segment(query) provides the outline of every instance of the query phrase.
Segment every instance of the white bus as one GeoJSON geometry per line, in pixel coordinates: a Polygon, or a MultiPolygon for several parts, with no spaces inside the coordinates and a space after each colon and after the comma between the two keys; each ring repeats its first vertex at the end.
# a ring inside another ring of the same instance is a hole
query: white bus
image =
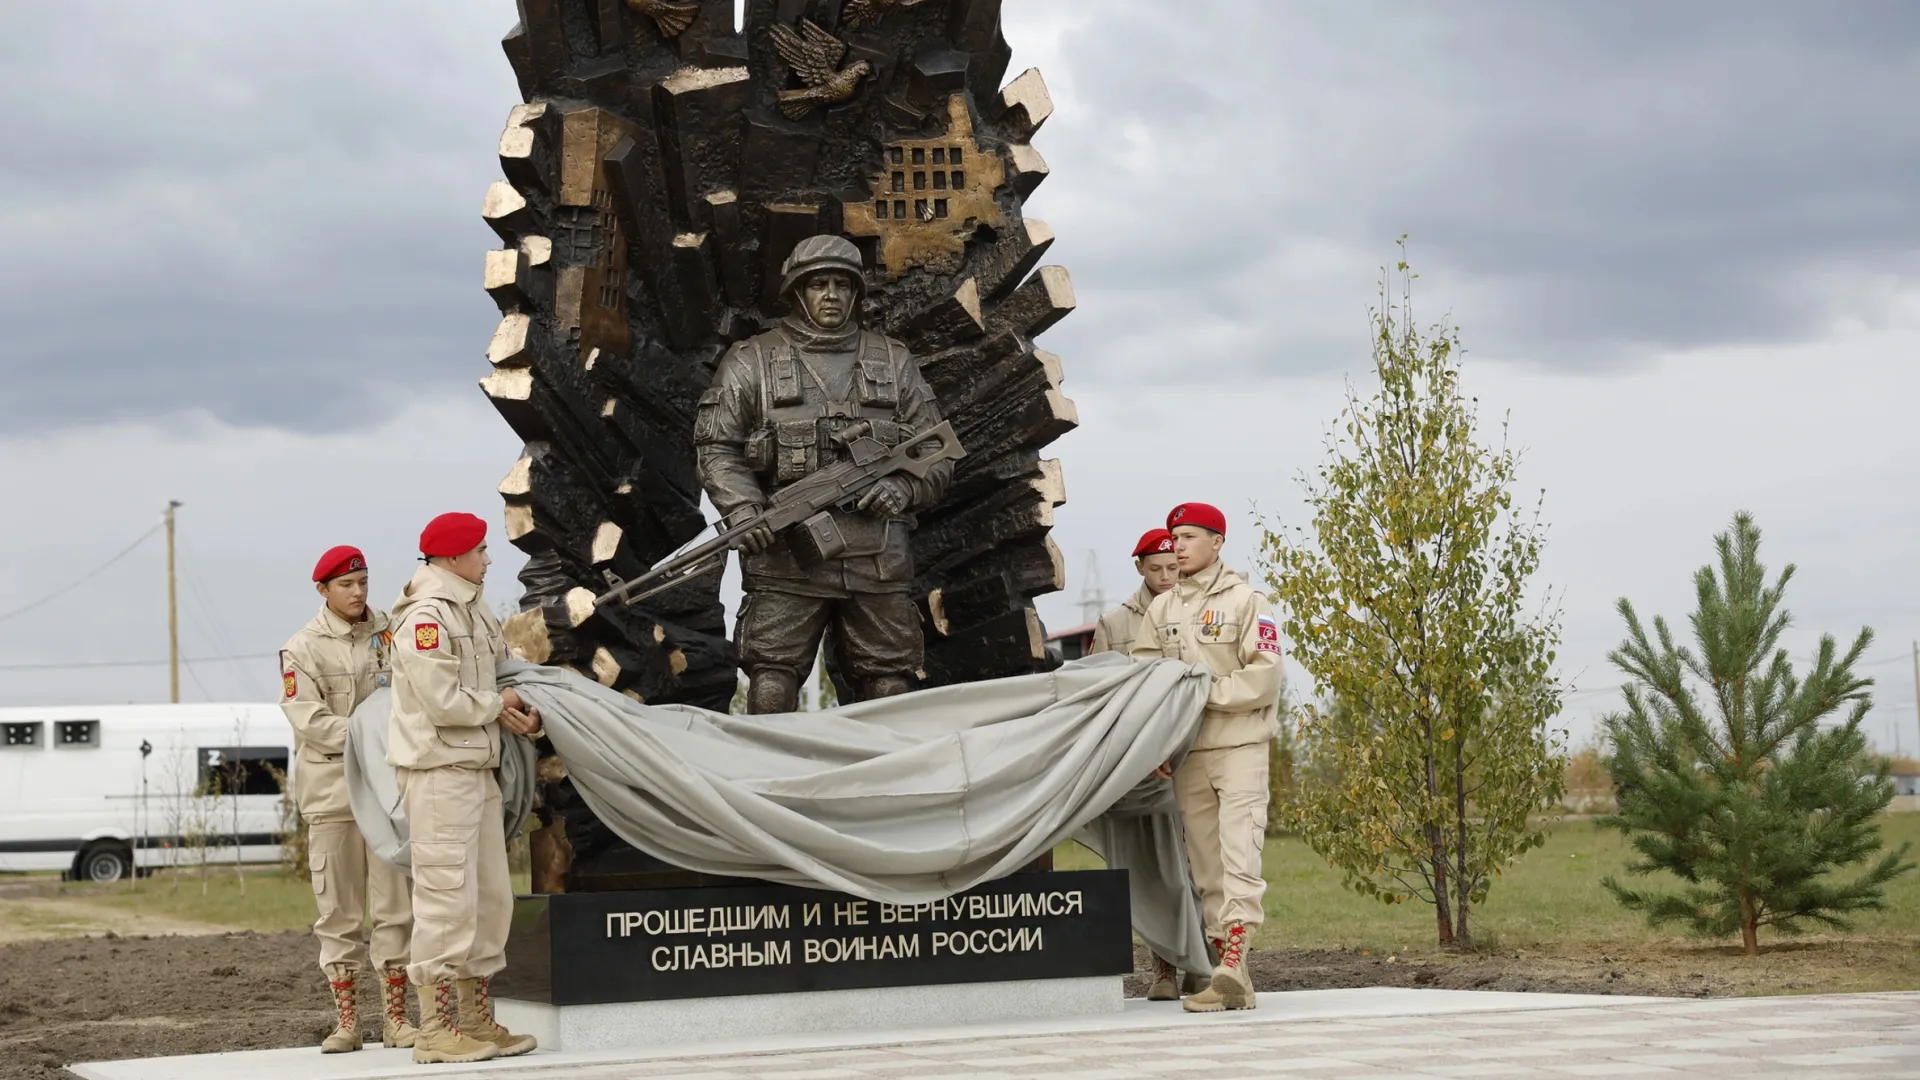
{"type": "Polygon", "coordinates": [[[59,870],[76,880],[113,881],[154,867],[196,864],[201,858],[223,863],[242,862],[276,861],[280,856],[282,780],[291,784],[292,730],[279,707],[269,704],[0,707],[0,871],[59,870]]]}

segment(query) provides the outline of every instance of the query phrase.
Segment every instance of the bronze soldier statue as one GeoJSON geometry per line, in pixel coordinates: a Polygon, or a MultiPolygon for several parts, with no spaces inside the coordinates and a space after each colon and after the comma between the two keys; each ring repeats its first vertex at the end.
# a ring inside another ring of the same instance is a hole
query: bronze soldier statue
{"type": "MultiPolygon", "coordinates": [[[[734,345],[722,359],[697,411],[695,439],[699,477],[714,504],[730,526],[759,511],[777,490],[847,457],[847,444],[866,434],[891,450],[942,421],[935,396],[904,343],[860,327],[856,312],[865,284],[860,252],[848,239],[823,235],[800,241],[782,267],[780,294],[791,309],[778,326],[734,345]]],[[[808,558],[808,548],[763,527],[741,547],[745,597],[735,630],[741,665],[749,675],[748,712],[759,714],[796,710],[800,682],[811,669],[825,632],[831,627],[839,666],[861,700],[908,692],[921,665],[923,644],[919,612],[909,593],[914,573],[908,539],[916,511],[936,504],[951,480],[952,464],[942,461],[923,476],[884,476],[860,497],[855,508],[831,511],[847,546],[835,558],[808,558]]]]}

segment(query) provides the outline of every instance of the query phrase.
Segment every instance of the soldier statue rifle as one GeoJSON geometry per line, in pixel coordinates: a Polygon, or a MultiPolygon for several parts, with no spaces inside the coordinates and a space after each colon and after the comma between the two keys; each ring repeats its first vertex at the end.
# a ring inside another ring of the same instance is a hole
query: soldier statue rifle
{"type": "Polygon", "coordinates": [[[748,536],[763,529],[777,534],[794,528],[791,540],[810,563],[838,557],[847,547],[829,510],[835,506],[846,507],[882,477],[903,473],[923,478],[936,463],[960,459],[965,454],[950,423],[945,421],[890,451],[869,434],[870,424],[849,428],[839,436],[851,457],[775,492],[764,510],[723,528],[715,537],[624,583],[608,570],[608,580],[614,587],[596,599],[596,604],[636,603],[705,574],[724,562],[727,552],[737,550],[748,536]]]}

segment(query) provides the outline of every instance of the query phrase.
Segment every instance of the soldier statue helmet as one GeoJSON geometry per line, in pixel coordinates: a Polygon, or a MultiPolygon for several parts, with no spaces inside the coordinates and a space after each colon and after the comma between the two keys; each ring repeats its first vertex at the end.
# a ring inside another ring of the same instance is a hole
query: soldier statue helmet
{"type": "Polygon", "coordinates": [[[791,301],[795,289],[811,274],[828,270],[839,270],[846,273],[857,288],[864,292],[864,267],[860,251],[851,241],[835,235],[819,235],[799,242],[782,264],[782,278],[779,290],[781,298],[791,301]]]}
{"type": "MultiPolygon", "coordinates": [[[[857,306],[865,285],[860,250],[843,237],[824,235],[802,240],[782,264],[780,291],[792,310],[774,327],[734,345],[719,362],[713,384],[700,400],[694,431],[699,479],[730,526],[757,513],[779,489],[846,457],[851,440],[867,435],[891,450],[941,423],[938,402],[904,343],[860,326],[857,306]]],[[[917,512],[937,504],[951,478],[951,462],[941,462],[920,476],[890,475],[874,483],[852,508],[831,511],[846,547],[831,557],[810,556],[808,548],[763,528],[750,535],[740,550],[744,592],[735,635],[741,665],[749,676],[748,712],[787,712],[797,708],[799,683],[810,671],[829,631],[835,660],[852,698],[867,699],[911,691],[923,660],[920,612],[911,595],[913,572],[909,537],[917,512]]]]}

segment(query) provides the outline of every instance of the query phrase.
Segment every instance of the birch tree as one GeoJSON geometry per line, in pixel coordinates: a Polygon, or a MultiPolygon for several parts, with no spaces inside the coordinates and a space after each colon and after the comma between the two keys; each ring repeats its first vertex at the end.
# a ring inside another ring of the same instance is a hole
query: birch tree
{"type": "Polygon", "coordinates": [[[1477,439],[1475,403],[1460,391],[1457,334],[1444,322],[1421,334],[1412,318],[1410,273],[1403,253],[1393,272],[1382,274],[1380,305],[1371,312],[1374,390],[1366,399],[1353,387],[1315,475],[1302,478],[1311,524],[1263,529],[1262,562],[1294,651],[1324,699],[1342,706],[1304,705],[1300,733],[1331,757],[1323,770],[1302,774],[1294,810],[1300,835],[1358,892],[1392,904],[1417,899],[1433,906],[1440,945],[1470,945],[1470,914],[1507,864],[1545,839],[1532,815],[1557,808],[1561,792],[1564,733],[1548,730],[1561,705],[1562,688],[1552,670],[1559,633],[1557,609],[1529,610],[1529,584],[1539,564],[1545,533],[1537,503],[1528,513],[1515,507],[1517,454],[1504,444],[1492,449],[1477,439]]]}

